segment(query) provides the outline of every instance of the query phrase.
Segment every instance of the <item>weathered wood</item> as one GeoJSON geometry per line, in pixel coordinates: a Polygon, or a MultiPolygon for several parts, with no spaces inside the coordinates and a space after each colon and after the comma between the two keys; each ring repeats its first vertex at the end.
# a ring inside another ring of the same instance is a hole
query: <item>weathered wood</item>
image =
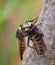
{"type": "MultiPolygon", "coordinates": [[[[43,38],[45,43],[47,47],[47,52],[46,50],[45,55],[39,56],[41,55],[38,55],[34,49],[30,48],[29,47],[26,51],[26,55],[23,60],[22,65],[54,65],[54,61],[55,51],[55,45],[54,47],[55,43],[55,0],[44,0],[43,6],[41,12],[37,23],[36,22],[36,26],[37,24],[42,23],[43,24],[38,25],[38,29],[39,27],[42,31],[44,35],[43,38]]],[[[32,45],[32,42],[29,43],[32,45]]]]}

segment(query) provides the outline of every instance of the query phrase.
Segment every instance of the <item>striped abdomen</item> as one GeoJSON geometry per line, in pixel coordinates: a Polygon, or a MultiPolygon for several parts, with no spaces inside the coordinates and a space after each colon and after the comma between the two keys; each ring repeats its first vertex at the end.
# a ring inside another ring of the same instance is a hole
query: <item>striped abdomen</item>
{"type": "Polygon", "coordinates": [[[24,40],[21,40],[21,42],[19,42],[19,45],[20,55],[21,61],[23,58],[23,54],[25,49],[25,45],[24,40]]]}
{"type": "Polygon", "coordinates": [[[34,39],[33,42],[35,48],[39,55],[41,55],[47,50],[46,47],[46,46],[43,40],[42,35],[35,35],[33,39],[34,39]]]}

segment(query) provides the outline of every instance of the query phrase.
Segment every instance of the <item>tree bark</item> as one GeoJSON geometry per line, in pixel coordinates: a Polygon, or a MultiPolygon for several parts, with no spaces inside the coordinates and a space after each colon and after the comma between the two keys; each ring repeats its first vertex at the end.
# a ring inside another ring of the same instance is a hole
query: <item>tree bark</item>
{"type": "MultiPolygon", "coordinates": [[[[55,0],[44,0],[43,5],[39,18],[38,19],[38,23],[37,21],[36,26],[37,24],[41,23],[43,24],[38,25],[38,29],[39,27],[42,31],[44,35],[43,38],[45,43],[47,47],[47,52],[46,50],[45,55],[39,56],[35,50],[31,48],[28,48],[26,54],[26,55],[22,62],[22,65],[53,65],[55,60],[54,55],[55,57],[55,0]]],[[[31,41],[30,44],[32,43],[31,41]]]]}

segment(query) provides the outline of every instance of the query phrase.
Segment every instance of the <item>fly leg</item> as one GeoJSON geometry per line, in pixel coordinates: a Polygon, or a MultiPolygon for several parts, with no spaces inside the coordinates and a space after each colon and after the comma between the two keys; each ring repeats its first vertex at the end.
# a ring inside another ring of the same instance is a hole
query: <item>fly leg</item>
{"type": "Polygon", "coordinates": [[[30,40],[28,36],[28,39],[27,46],[31,48],[35,49],[35,48],[29,45],[29,40],[30,40]]]}

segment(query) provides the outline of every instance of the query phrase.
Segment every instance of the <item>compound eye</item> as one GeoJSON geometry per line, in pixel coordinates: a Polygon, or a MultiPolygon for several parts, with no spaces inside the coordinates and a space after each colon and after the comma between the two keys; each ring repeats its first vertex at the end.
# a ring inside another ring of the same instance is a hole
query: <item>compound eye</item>
{"type": "Polygon", "coordinates": [[[19,38],[21,34],[21,30],[18,29],[16,33],[16,38],[19,38]]]}

